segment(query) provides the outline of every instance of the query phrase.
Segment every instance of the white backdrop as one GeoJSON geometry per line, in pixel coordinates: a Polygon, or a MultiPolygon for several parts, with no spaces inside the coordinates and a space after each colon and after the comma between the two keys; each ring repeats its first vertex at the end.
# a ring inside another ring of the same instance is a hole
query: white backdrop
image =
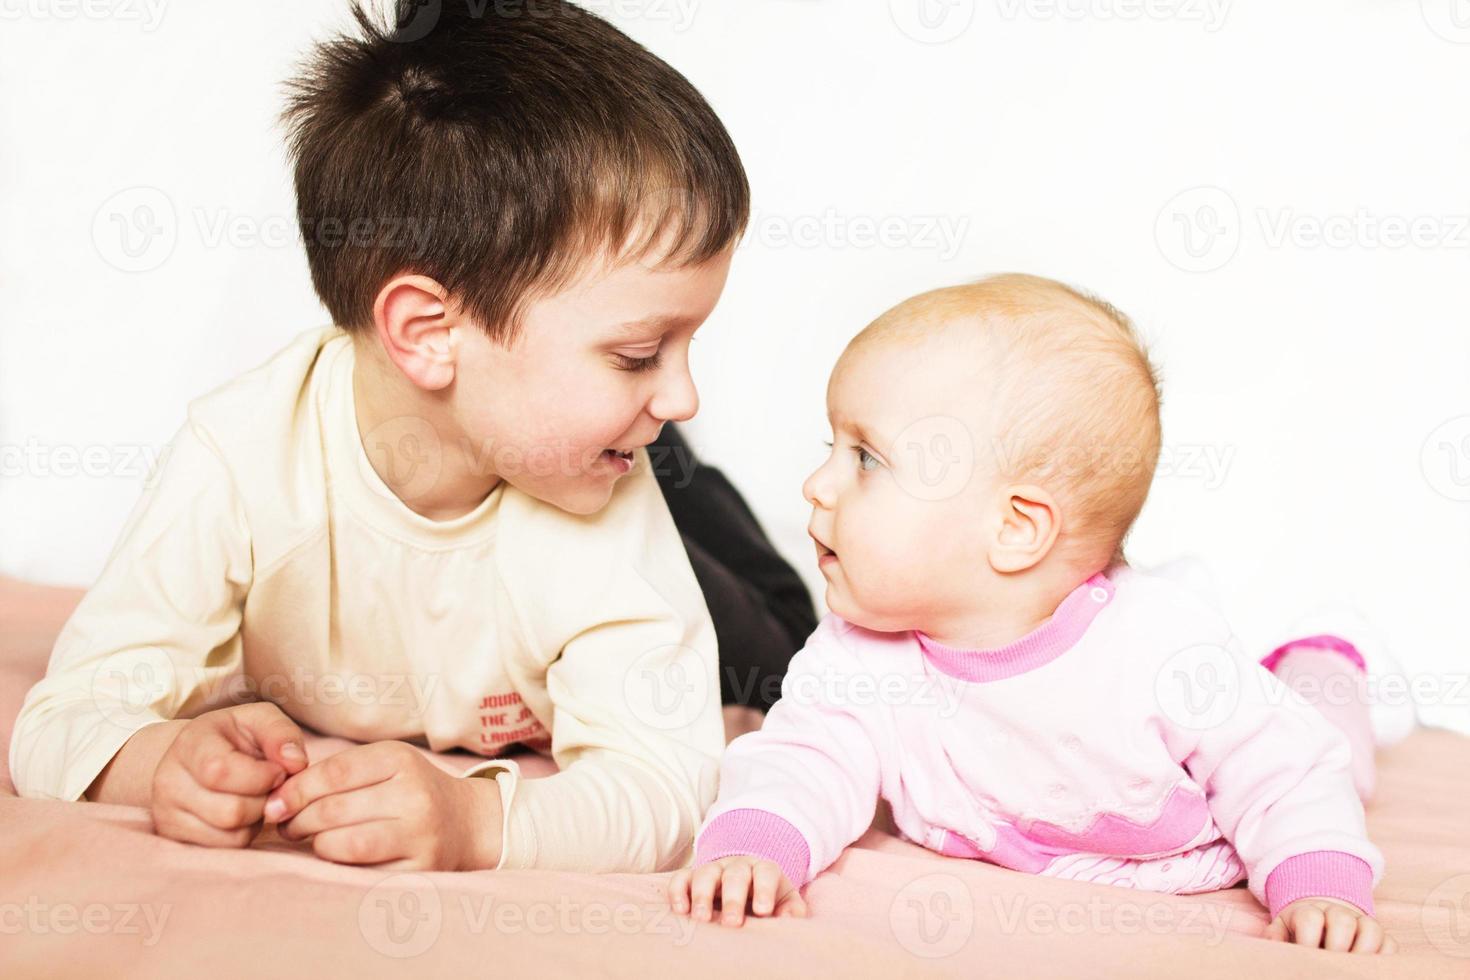
{"type": "MultiPolygon", "coordinates": [[[[1194,552],[1210,562],[1243,640],[1262,651],[1292,615],[1331,598],[1353,601],[1379,623],[1422,686],[1424,717],[1470,732],[1470,646],[1462,615],[1470,588],[1470,265],[1470,6],[1462,0],[1255,0],[604,0],[591,4],[692,77],[729,125],[751,174],[756,214],[723,302],[693,348],[703,408],[688,430],[697,447],[737,482],[782,548],[819,592],[799,485],[823,454],[825,377],[845,340],[878,312],[912,292],[1004,269],[1035,271],[1095,289],[1132,314],[1151,340],[1164,377],[1166,460],[1129,552],[1142,564],[1194,552]]],[[[181,421],[186,400],[253,366],[324,315],[309,287],[276,123],[283,79],[310,39],[343,20],[340,0],[0,0],[0,571],[42,581],[86,584],[98,571],[155,455],[181,421]]]]}

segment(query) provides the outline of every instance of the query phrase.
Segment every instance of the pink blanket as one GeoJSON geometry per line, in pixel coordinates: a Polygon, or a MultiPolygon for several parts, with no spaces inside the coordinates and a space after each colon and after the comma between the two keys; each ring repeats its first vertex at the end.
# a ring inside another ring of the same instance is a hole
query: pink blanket
{"type": "MultiPolygon", "coordinates": [[[[837,974],[845,977],[926,975],[1067,977],[1158,976],[1470,978],[1470,796],[1463,789],[1470,763],[1470,738],[1428,729],[1382,755],[1378,797],[1369,808],[1370,831],[1387,856],[1387,874],[1376,895],[1381,919],[1402,948],[1396,957],[1359,957],[1305,950],[1262,940],[1265,914],[1243,888],[1201,896],[1177,897],[1029,876],[971,861],[943,858],[893,837],[881,809],[873,828],[805,891],[813,914],[808,920],[751,921],[739,931],[677,918],[664,910],[665,875],[586,875],[544,872],[398,874],[329,864],[266,831],[248,851],[211,850],[157,838],[141,808],[17,799],[7,773],[0,769],[0,976],[234,976],[395,977],[429,975],[697,977],[837,974]]],[[[24,692],[42,674],[53,638],[80,594],[0,579],[0,763],[24,692]]],[[[345,746],[343,740],[316,737],[308,745],[313,760],[345,746]]],[[[523,755],[528,772],[544,775],[551,762],[523,755]]],[[[447,768],[464,767],[472,758],[436,756],[447,768]]]]}

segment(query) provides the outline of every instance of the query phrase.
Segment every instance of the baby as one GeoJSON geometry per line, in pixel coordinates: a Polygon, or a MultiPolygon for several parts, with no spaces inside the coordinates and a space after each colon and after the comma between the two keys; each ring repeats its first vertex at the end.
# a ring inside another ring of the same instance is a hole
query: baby
{"type": "MultiPolygon", "coordinates": [[[[709,920],[717,896],[725,924],[741,924],[748,900],[755,915],[806,915],[800,889],[869,828],[878,797],[888,801],[901,836],[940,853],[1039,874],[1175,893],[1214,891],[1244,881],[1271,914],[1270,936],[1334,950],[1391,951],[1394,945],[1371,914],[1383,857],[1367,837],[1349,739],[1243,652],[1219,613],[1189,587],[1127,567],[1120,548],[1147,495],[1161,445],[1157,381],[1128,319],[1107,303],[1040,277],[1004,275],[911,298],[879,318],[847,345],[827,389],[833,451],[803,487],[830,611],[791,663],[782,696],[761,729],[733,741],[722,760],[720,794],[699,830],[694,866],[670,878],[673,910],[709,920]]],[[[1278,673],[1362,670],[1359,652],[1339,637],[1318,636],[1290,644],[1270,657],[1278,673]]]]}

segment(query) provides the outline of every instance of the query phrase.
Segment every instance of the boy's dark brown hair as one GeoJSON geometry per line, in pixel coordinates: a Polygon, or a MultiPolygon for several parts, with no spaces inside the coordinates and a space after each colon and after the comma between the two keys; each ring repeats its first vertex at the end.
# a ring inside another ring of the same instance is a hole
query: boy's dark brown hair
{"type": "Polygon", "coordinates": [[[352,9],[358,30],[318,45],[289,87],[285,113],[301,230],[315,290],[337,324],[353,332],[371,326],[376,292],[397,273],[414,272],[436,279],[493,338],[509,343],[525,300],[565,284],[590,257],[646,257],[652,249],[669,265],[697,264],[723,251],[742,235],[749,213],[749,186],[733,142],[710,106],[681,74],[602,19],[562,0],[507,4],[446,0],[441,4],[393,0],[392,20],[384,25],[358,0],[352,9]]]}

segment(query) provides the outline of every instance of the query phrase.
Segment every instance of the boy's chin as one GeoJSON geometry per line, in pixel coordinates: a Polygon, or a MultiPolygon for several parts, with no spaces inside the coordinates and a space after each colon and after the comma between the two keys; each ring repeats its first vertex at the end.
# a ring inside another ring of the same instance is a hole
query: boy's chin
{"type": "Polygon", "coordinates": [[[592,515],[606,508],[616,484],[615,480],[585,478],[575,482],[561,483],[552,486],[523,488],[530,494],[543,502],[569,513],[580,516],[592,515]]]}

